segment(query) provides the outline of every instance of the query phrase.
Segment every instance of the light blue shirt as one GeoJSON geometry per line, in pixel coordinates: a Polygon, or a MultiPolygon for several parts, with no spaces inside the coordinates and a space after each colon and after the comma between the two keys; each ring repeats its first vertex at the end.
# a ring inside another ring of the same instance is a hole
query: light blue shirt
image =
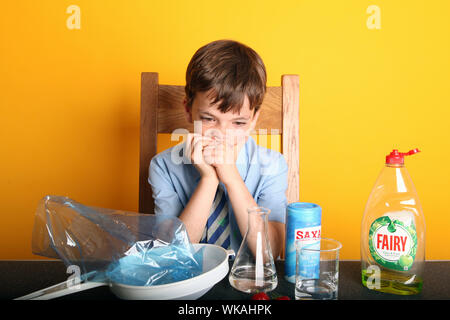
{"type": "MultiPolygon", "coordinates": [[[[285,223],[285,215],[287,203],[286,193],[288,181],[287,177],[288,169],[286,161],[283,155],[273,150],[257,145],[254,139],[250,136],[240,151],[236,163],[237,168],[248,190],[259,206],[271,209],[268,220],[285,223]]],[[[168,215],[178,217],[184,209],[197,186],[200,179],[200,175],[192,163],[184,156],[183,151],[187,143],[183,142],[158,154],[150,161],[148,181],[152,188],[156,215],[168,215]]],[[[242,236],[239,230],[230,200],[228,198],[228,192],[221,181],[228,200],[228,209],[230,221],[230,232],[231,248],[237,253],[242,241],[242,236]]]]}

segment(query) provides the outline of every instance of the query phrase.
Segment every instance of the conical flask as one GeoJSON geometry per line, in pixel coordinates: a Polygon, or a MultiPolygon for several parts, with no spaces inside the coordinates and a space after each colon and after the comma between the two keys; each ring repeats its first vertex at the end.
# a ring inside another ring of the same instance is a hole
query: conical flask
{"type": "Polygon", "coordinates": [[[248,293],[264,292],[268,292],[276,288],[278,282],[276,270],[270,245],[268,237],[268,216],[271,210],[261,207],[252,207],[248,209],[248,219],[247,230],[236,257],[229,276],[229,281],[231,286],[240,291],[248,293]]]}

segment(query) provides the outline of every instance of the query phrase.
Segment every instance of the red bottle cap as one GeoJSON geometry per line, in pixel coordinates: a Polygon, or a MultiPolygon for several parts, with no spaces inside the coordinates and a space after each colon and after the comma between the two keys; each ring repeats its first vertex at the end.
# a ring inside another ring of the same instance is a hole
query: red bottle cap
{"type": "Polygon", "coordinates": [[[386,164],[404,164],[404,156],[408,156],[420,152],[417,148],[412,150],[411,150],[406,153],[401,153],[396,149],[393,150],[390,154],[386,156],[386,164]]]}

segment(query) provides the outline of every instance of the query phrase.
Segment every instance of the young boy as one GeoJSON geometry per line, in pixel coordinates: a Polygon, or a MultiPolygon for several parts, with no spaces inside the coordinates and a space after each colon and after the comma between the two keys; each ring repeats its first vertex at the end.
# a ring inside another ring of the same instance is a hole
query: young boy
{"type": "Polygon", "coordinates": [[[187,135],[186,141],[157,155],[151,160],[148,180],[152,188],[156,214],[177,216],[185,224],[191,243],[206,242],[231,248],[237,253],[248,224],[248,208],[258,206],[272,210],[268,218],[268,235],[274,259],[281,253],[284,239],[287,179],[287,163],[280,153],[258,146],[250,134],[255,126],[260,113],[260,109],[266,90],[266,70],[263,62],[257,53],[246,45],[230,40],[219,40],[208,44],[197,50],[187,67],[184,105],[187,121],[194,124],[194,132],[187,135]]]}

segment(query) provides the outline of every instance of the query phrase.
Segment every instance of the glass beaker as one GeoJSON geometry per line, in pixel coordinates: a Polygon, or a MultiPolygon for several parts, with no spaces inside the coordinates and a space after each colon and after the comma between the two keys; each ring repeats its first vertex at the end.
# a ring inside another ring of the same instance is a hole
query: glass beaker
{"type": "Polygon", "coordinates": [[[271,210],[261,207],[252,207],[247,209],[248,213],[248,219],[247,230],[240,247],[230,272],[229,279],[231,286],[240,291],[247,293],[268,292],[276,288],[278,282],[277,275],[268,236],[268,216],[271,210]]]}
{"type": "Polygon", "coordinates": [[[296,273],[295,296],[295,300],[336,300],[338,296],[339,260],[339,251],[342,247],[341,243],[332,239],[320,238],[313,242],[296,241],[296,273]]]}

